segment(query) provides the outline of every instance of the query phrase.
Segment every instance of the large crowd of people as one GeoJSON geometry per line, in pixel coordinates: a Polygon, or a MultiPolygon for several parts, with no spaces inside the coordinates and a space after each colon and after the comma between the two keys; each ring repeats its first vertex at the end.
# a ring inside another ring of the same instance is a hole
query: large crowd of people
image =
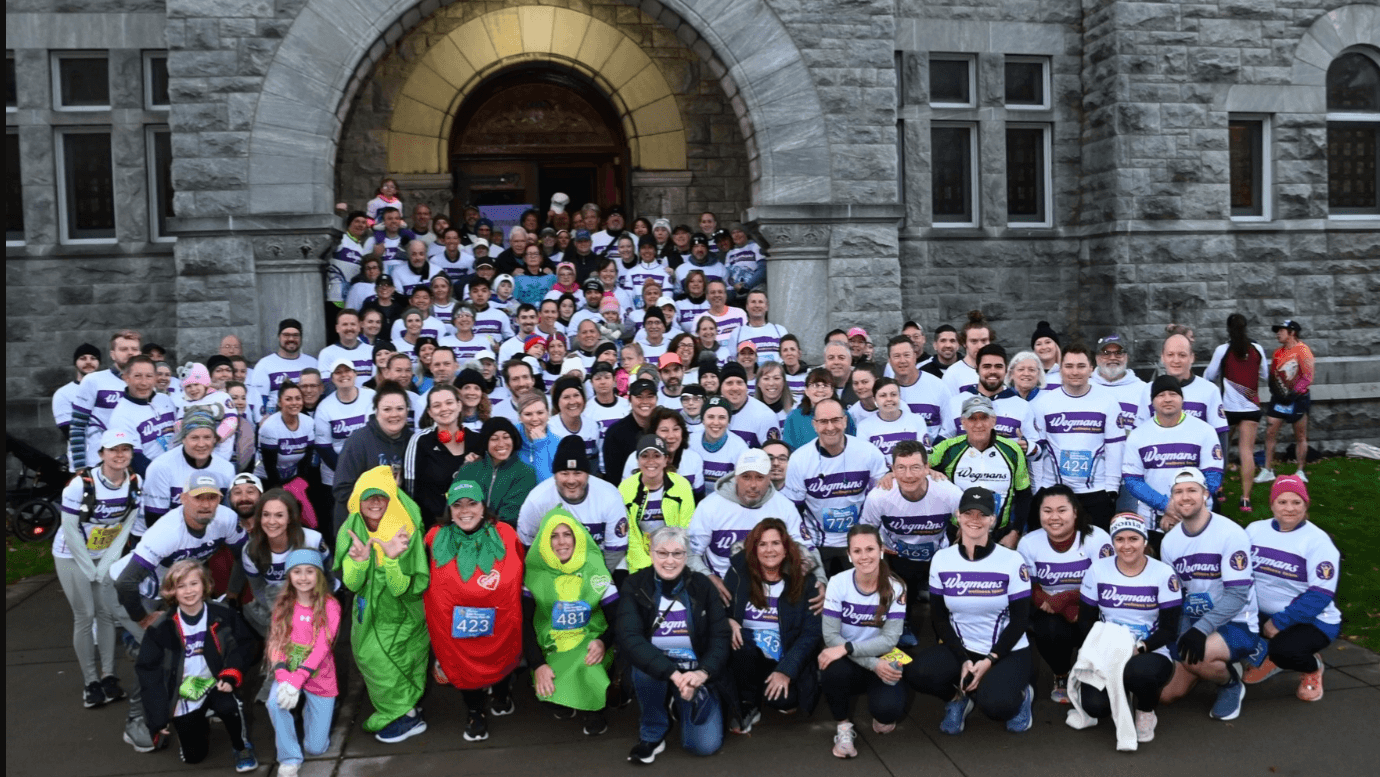
{"type": "Polygon", "coordinates": [[[362,728],[387,744],[426,732],[421,697],[454,686],[468,711],[464,740],[485,740],[516,707],[514,682],[529,682],[556,718],[602,735],[612,710],[636,700],[640,734],[628,760],[651,764],[677,724],[685,751],[706,756],[757,724],[764,708],[810,717],[822,696],[836,725],[832,755],[856,756],[853,708],[864,695],[874,733],[892,733],[915,691],[943,704],[942,732],[960,735],[973,708],[1017,734],[1031,729],[1037,661],[1055,675],[1049,697],[1079,729],[1111,718],[1120,750],[1153,740],[1158,705],[1180,699],[1200,680],[1217,688],[1211,718],[1231,721],[1241,713],[1246,686],[1282,670],[1299,673],[1299,699],[1323,697],[1321,650],[1339,636],[1338,549],[1308,518],[1306,427],[1313,359],[1296,320],[1274,327],[1281,347],[1269,356],[1234,315],[1205,375],[1195,375],[1193,332],[1170,332],[1149,383],[1127,370],[1130,341],[1114,333],[1083,345],[1042,322],[1031,335],[1002,337],[980,313],[928,331],[914,320],[892,335],[840,328],[824,337],[822,365],[804,363],[805,344],[770,318],[765,253],[742,224],[722,230],[709,212],[693,228],[588,205],[573,212],[563,194],[501,235],[472,207],[453,223],[418,205],[406,223],[395,183],[386,180],[366,211],[350,212],[329,270],[326,316],[335,337],[316,357],[302,353],[302,322],[276,321],[277,349],[251,364],[233,334],[214,353],[172,368],[166,350],[125,329],[111,336],[108,367],[89,344],[74,353],[75,378],[52,401],[76,476],[66,488],[52,554],[69,603],[86,708],[129,698],[123,739],[142,753],[175,741],[188,764],[207,758],[209,719],[227,726],[238,772],[259,767],[245,722],[246,704],[265,703],[274,728],[280,776],[327,749],[338,680],[334,644],[344,625],[370,706],[362,728]],[[1245,530],[1219,513],[1231,429],[1238,431],[1244,512],[1257,483],[1269,483],[1267,508],[1245,530]],[[1295,426],[1298,472],[1274,476],[1275,435],[1285,421],[1295,426]],[[114,663],[121,644],[135,660],[136,688],[122,688],[114,663]],[[1266,466],[1255,472],[1255,437],[1267,416],[1266,466]]]}

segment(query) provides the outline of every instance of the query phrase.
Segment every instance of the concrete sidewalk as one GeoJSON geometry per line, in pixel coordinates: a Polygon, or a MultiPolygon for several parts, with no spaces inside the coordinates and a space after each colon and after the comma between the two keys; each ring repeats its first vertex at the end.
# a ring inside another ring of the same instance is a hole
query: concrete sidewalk
{"type": "MultiPolygon", "coordinates": [[[[700,777],[709,773],[794,777],[804,770],[832,769],[863,776],[1068,775],[1330,775],[1350,777],[1376,773],[1380,752],[1376,710],[1380,708],[1380,657],[1343,641],[1326,651],[1325,699],[1308,705],[1293,697],[1298,677],[1288,672],[1249,689],[1241,718],[1226,724],[1207,718],[1213,691],[1202,687],[1173,706],[1160,707],[1157,738],[1134,753],[1117,753],[1110,722],[1084,732],[1063,725],[1067,707],[1047,701],[1051,677],[1041,666],[1033,730],[1017,736],[974,712],[962,737],[947,737],[937,730],[942,710],[939,701],[918,695],[893,735],[875,736],[861,701],[854,716],[860,733],[858,758],[845,764],[830,756],[833,727],[823,702],[809,721],[769,713],[749,736],[730,736],[721,752],[707,760],[690,758],[673,741],[653,768],[664,774],[700,777]]],[[[71,614],[58,584],[50,575],[7,588],[6,621],[6,775],[183,775],[194,770],[227,773],[233,768],[223,728],[212,726],[212,755],[196,768],[182,765],[174,747],[146,755],[135,754],[120,738],[127,705],[124,700],[93,711],[80,707],[81,679],[71,650],[71,614]]],[[[517,715],[490,719],[490,739],[478,744],[463,741],[465,711],[458,690],[434,687],[423,700],[429,731],[399,745],[383,745],[358,727],[370,709],[357,674],[351,671],[333,735],[331,752],[304,765],[304,777],[449,774],[481,775],[590,774],[633,769],[624,759],[636,739],[636,704],[610,713],[610,731],[596,738],[583,737],[577,721],[555,721],[537,702],[529,685],[518,682],[517,715]]],[[[275,760],[272,729],[261,706],[250,712],[262,775],[271,775],[275,760]]],[[[133,681],[132,666],[121,654],[119,672],[127,688],[133,681]]],[[[342,667],[350,667],[347,639],[338,653],[342,667]]]]}

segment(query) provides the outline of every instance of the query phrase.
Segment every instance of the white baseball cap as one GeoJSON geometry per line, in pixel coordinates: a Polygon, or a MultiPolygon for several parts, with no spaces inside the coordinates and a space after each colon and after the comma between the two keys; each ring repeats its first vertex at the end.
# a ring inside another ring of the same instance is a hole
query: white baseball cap
{"type": "Polygon", "coordinates": [[[564,193],[558,192],[552,195],[550,206],[550,210],[555,213],[564,213],[567,206],[570,200],[568,195],[564,193]]]}
{"type": "Polygon", "coordinates": [[[101,449],[109,449],[124,445],[135,446],[135,441],[127,432],[120,430],[105,430],[102,435],[100,445],[101,449]]]}
{"type": "Polygon", "coordinates": [[[255,486],[261,493],[265,491],[262,481],[254,473],[245,472],[237,475],[231,482],[231,488],[238,485],[245,484],[250,484],[255,486]]]}
{"type": "Polygon", "coordinates": [[[748,472],[754,472],[764,475],[770,475],[771,463],[768,454],[760,449],[749,449],[739,456],[733,474],[738,475],[748,472]]]}
{"type": "Polygon", "coordinates": [[[357,371],[353,361],[348,358],[343,357],[335,360],[332,364],[328,374],[333,374],[342,367],[346,367],[353,371],[357,371]]]}
{"type": "Polygon", "coordinates": [[[1204,475],[1199,469],[1192,467],[1184,467],[1176,472],[1173,478],[1171,487],[1180,483],[1192,482],[1206,488],[1206,480],[1204,475]]]}

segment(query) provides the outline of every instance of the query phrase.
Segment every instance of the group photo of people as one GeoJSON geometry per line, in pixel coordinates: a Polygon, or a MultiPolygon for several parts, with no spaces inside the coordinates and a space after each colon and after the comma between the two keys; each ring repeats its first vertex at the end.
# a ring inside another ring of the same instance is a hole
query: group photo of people
{"type": "Polygon", "coordinates": [[[51,550],[71,615],[80,676],[51,691],[87,708],[117,705],[124,719],[87,723],[92,737],[121,737],[154,772],[220,758],[241,773],[272,765],[285,777],[331,747],[352,669],[364,688],[351,727],[390,745],[423,735],[474,742],[545,735],[503,720],[533,699],[552,717],[543,725],[598,738],[618,716],[637,722],[626,760],[650,765],[670,746],[701,757],[769,736],[777,718],[830,722],[818,754],[855,758],[862,729],[887,737],[911,708],[932,706],[945,736],[978,724],[1025,735],[1044,704],[1095,747],[1151,747],[1164,705],[1180,704],[1215,722],[1249,715],[1248,688],[1285,671],[1302,703],[1324,699],[1322,651],[1341,635],[1339,548],[1310,518],[1308,424],[1314,365],[1305,323],[1290,318],[1253,333],[1243,313],[1229,315],[1208,363],[1205,332],[1172,325],[1153,346],[1113,331],[1085,340],[1045,322],[1019,332],[974,310],[958,321],[910,320],[897,332],[842,327],[811,343],[772,321],[768,251],[750,226],[703,213],[692,225],[557,195],[500,229],[475,206],[446,217],[384,180],[364,207],[340,206],[343,235],[328,261],[324,312],[330,343],[314,355],[303,352],[304,320],[261,321],[277,348],[256,358],[229,332],[214,354],[174,354],[129,328],[73,352],[72,379],[52,399],[74,477],[63,492],[51,550]],[[464,706],[464,727],[428,726],[425,699],[464,706]],[[1231,507],[1252,517],[1245,527],[1222,514],[1227,482],[1240,480],[1231,507]],[[271,721],[274,742],[250,741],[254,717],[271,721]],[[1280,429],[1289,427],[1294,462],[1279,460],[1280,429]],[[1155,364],[1146,381],[1129,366],[1155,364]]]}

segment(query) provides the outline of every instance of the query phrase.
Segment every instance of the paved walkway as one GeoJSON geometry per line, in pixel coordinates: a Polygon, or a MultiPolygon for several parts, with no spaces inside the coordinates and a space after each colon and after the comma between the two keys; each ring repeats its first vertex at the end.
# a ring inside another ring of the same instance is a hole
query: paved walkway
{"type": "MultiPolygon", "coordinates": [[[[823,703],[810,721],[769,713],[750,736],[731,736],[722,751],[709,759],[693,759],[673,745],[653,766],[662,774],[702,777],[706,771],[768,777],[829,768],[848,775],[949,777],[953,775],[1131,775],[1235,777],[1239,775],[1334,775],[1341,777],[1375,774],[1379,759],[1380,657],[1344,642],[1327,650],[1326,699],[1311,706],[1295,699],[1296,675],[1284,674],[1249,689],[1242,716],[1229,724],[1207,718],[1213,695],[1201,687],[1183,701],[1161,709],[1157,739],[1133,754],[1116,753],[1110,722],[1090,731],[1075,731],[1062,724],[1066,708],[1047,701],[1050,680],[1046,669],[1039,680],[1033,731],[1015,736],[975,712],[963,737],[947,737],[937,730],[942,705],[927,697],[914,697],[909,714],[891,736],[873,735],[864,709],[859,704],[859,758],[844,765],[829,755],[833,727],[823,703]]],[[[126,706],[123,701],[94,711],[80,707],[81,679],[70,648],[71,614],[55,578],[46,575],[6,589],[6,776],[186,775],[194,768],[181,765],[174,749],[138,755],[120,740],[126,706]]],[[[491,738],[482,744],[463,741],[464,711],[458,691],[434,688],[423,701],[430,731],[397,746],[382,745],[358,727],[367,709],[358,675],[351,673],[329,753],[304,765],[303,777],[450,774],[479,775],[590,775],[631,770],[624,757],[636,738],[636,705],[612,713],[609,733],[593,739],[582,736],[577,721],[556,721],[540,709],[529,686],[519,690],[517,715],[490,719],[491,738]]],[[[260,707],[251,721],[264,775],[270,775],[274,754],[272,730],[260,707]]],[[[213,725],[212,755],[195,769],[226,774],[231,766],[224,730],[213,725]]],[[[133,681],[131,664],[121,657],[119,673],[127,686],[133,681]]]]}

